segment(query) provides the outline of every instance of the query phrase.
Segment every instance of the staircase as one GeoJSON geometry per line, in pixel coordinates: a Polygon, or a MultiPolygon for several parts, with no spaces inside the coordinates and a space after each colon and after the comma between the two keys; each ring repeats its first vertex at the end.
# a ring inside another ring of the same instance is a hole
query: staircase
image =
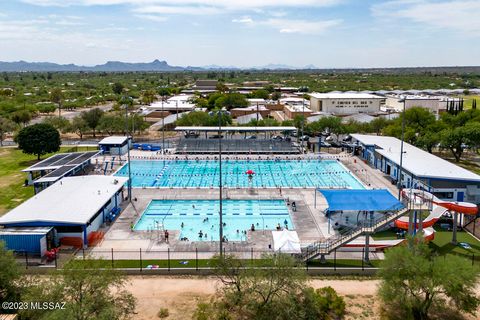
{"type": "Polygon", "coordinates": [[[327,255],[336,249],[355,239],[363,234],[368,234],[376,232],[380,228],[408,213],[410,209],[407,207],[389,215],[386,215],[378,219],[372,221],[368,221],[366,225],[359,226],[355,228],[350,229],[346,232],[338,236],[315,242],[305,248],[302,248],[302,252],[300,254],[300,258],[305,261],[308,261],[322,255],[327,255]]]}

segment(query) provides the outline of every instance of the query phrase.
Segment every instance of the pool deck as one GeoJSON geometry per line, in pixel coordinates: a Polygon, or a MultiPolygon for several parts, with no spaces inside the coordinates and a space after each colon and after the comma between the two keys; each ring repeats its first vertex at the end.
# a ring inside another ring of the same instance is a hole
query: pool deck
{"type": "MultiPolygon", "coordinates": [[[[169,230],[170,235],[168,244],[163,238],[163,232],[157,231],[131,231],[131,225],[139,219],[151,200],[155,199],[162,200],[166,199],[171,200],[218,199],[219,193],[218,188],[134,188],[131,195],[136,201],[122,204],[124,209],[119,217],[112,225],[105,228],[106,233],[104,239],[96,246],[88,249],[87,253],[95,257],[111,258],[113,252],[115,259],[138,259],[141,253],[143,259],[180,259],[209,258],[219,251],[219,241],[203,242],[187,242],[179,240],[179,230],[169,230]]],[[[322,212],[328,207],[323,197],[317,195],[316,208],[314,207],[315,193],[313,188],[284,188],[280,190],[276,188],[224,188],[223,199],[243,200],[260,199],[282,199],[296,202],[297,210],[293,212],[291,206],[288,206],[291,218],[299,237],[301,244],[305,245],[335,235],[335,231],[329,228],[327,219],[322,212]]],[[[339,154],[312,154],[301,156],[280,156],[276,158],[287,159],[339,159],[367,188],[387,188],[394,196],[399,192],[397,188],[388,181],[380,171],[372,168],[358,158],[344,153],[339,154]]],[[[265,252],[272,252],[273,238],[270,230],[259,230],[254,232],[248,231],[248,241],[231,241],[224,244],[225,251],[234,253],[238,256],[246,258],[258,258],[265,252]]],[[[177,157],[182,160],[186,157],[177,155],[163,156],[149,152],[135,150],[132,153],[136,159],[164,159],[173,160],[177,157]]],[[[362,254],[357,252],[339,252],[336,258],[354,258],[362,254]]],[[[272,156],[239,156],[230,158],[262,160],[272,159],[272,156]]],[[[122,162],[116,162],[112,172],[119,168],[122,162]]],[[[202,159],[213,159],[213,156],[197,156],[202,159]]],[[[365,241],[362,236],[356,241],[365,241]]],[[[196,156],[189,156],[193,160],[196,156]]],[[[377,257],[374,253],[372,258],[377,257]]]]}

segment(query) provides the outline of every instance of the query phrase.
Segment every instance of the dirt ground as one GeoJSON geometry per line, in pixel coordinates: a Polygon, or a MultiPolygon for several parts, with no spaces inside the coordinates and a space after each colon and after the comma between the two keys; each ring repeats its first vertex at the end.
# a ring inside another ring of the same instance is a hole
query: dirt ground
{"type": "MultiPolygon", "coordinates": [[[[179,320],[192,319],[192,315],[199,301],[208,301],[210,297],[214,295],[219,284],[217,280],[211,277],[198,277],[186,276],[182,277],[152,276],[131,276],[127,288],[137,299],[137,314],[132,318],[144,320],[159,319],[157,314],[161,308],[167,308],[169,313],[168,320],[179,320]]],[[[310,284],[316,288],[330,286],[344,297],[347,307],[347,313],[344,320],[369,319],[380,319],[380,312],[378,299],[376,293],[379,282],[378,280],[361,280],[311,279],[310,284]]],[[[479,319],[470,315],[462,317],[457,314],[455,318],[469,320],[479,319]]],[[[480,294],[480,285],[477,290],[480,294]]],[[[437,319],[443,319],[441,315],[437,319]]]]}
{"type": "MultiPolygon", "coordinates": [[[[196,307],[197,302],[202,301],[206,301],[215,293],[218,283],[215,278],[186,277],[142,276],[129,277],[130,283],[127,288],[137,299],[137,315],[133,318],[142,320],[151,319],[158,319],[157,314],[160,308],[167,308],[169,312],[169,316],[167,319],[177,320],[190,319],[196,307]]],[[[316,288],[331,286],[340,294],[344,296],[348,307],[348,313],[345,319],[380,319],[376,314],[377,305],[375,295],[378,283],[378,280],[367,280],[363,281],[355,280],[318,280],[316,279],[311,281],[311,285],[316,288]]]]}

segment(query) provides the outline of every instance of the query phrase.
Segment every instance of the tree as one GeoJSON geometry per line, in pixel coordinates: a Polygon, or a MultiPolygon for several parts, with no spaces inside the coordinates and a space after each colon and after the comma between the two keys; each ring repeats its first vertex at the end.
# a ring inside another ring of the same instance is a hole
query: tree
{"type": "Polygon", "coordinates": [[[59,117],[61,116],[61,112],[63,99],[64,99],[62,90],[59,88],[53,88],[50,93],[50,101],[56,104],[57,104],[59,112],[59,117]]]}
{"type": "Polygon", "coordinates": [[[56,116],[52,117],[48,117],[43,120],[43,123],[49,124],[61,132],[64,133],[68,132],[69,126],[70,128],[70,124],[69,120],[64,117],[56,116]]]}
{"type": "MultiPolygon", "coordinates": [[[[0,241],[0,302],[11,301],[19,301],[20,293],[20,289],[17,284],[20,277],[18,266],[12,251],[6,250],[4,241],[0,241]]],[[[10,310],[5,310],[0,305],[0,313],[12,311],[10,310]]]]}
{"type": "Polygon", "coordinates": [[[215,276],[222,282],[223,286],[219,287],[217,294],[209,304],[201,303],[197,306],[195,316],[197,320],[238,319],[253,320],[282,319],[334,319],[342,317],[345,311],[345,304],[342,298],[338,296],[332,288],[324,288],[316,290],[307,286],[307,278],[303,268],[298,268],[295,261],[291,256],[280,254],[275,256],[266,256],[261,260],[266,264],[261,268],[247,268],[244,262],[231,256],[217,257],[212,260],[215,276]]]}
{"type": "Polygon", "coordinates": [[[248,106],[248,102],[245,97],[244,95],[237,93],[227,93],[229,94],[224,94],[215,100],[215,107],[219,109],[224,108],[228,110],[239,107],[246,107],[248,106]]]}
{"type": "Polygon", "coordinates": [[[0,117],[0,146],[3,146],[3,142],[6,134],[15,130],[16,126],[14,122],[6,118],[0,117]]]}
{"type": "Polygon", "coordinates": [[[81,138],[79,139],[83,139],[83,136],[88,130],[89,129],[87,124],[85,120],[80,116],[77,116],[72,119],[72,122],[69,127],[69,131],[74,133],[78,135],[81,138]]]}
{"type": "Polygon", "coordinates": [[[256,90],[251,93],[251,97],[253,98],[264,99],[268,99],[269,97],[269,92],[267,90],[259,89],[261,90],[256,90]]]}
{"type": "Polygon", "coordinates": [[[127,279],[123,274],[115,270],[106,268],[102,260],[95,260],[89,259],[84,261],[73,260],[67,263],[62,270],[45,278],[36,278],[28,289],[26,294],[22,299],[26,301],[37,301],[40,296],[42,301],[65,302],[64,309],[59,308],[54,310],[25,310],[21,311],[22,318],[37,319],[71,319],[80,320],[97,319],[101,320],[116,319],[128,319],[134,313],[136,302],[134,296],[124,289],[127,279]]]}
{"type": "Polygon", "coordinates": [[[18,124],[22,124],[25,126],[32,118],[32,116],[30,112],[26,110],[20,110],[11,114],[11,120],[18,124]]]}
{"type": "Polygon", "coordinates": [[[149,105],[155,101],[156,95],[155,91],[153,90],[147,90],[143,93],[142,98],[142,103],[146,105],[149,105]]]}
{"type": "Polygon", "coordinates": [[[82,111],[81,116],[84,120],[89,128],[92,129],[93,137],[96,137],[96,129],[99,124],[102,117],[103,117],[104,113],[101,109],[97,108],[95,108],[88,111],[82,111]]]}
{"type": "Polygon", "coordinates": [[[467,132],[464,127],[458,127],[453,129],[449,128],[444,130],[440,132],[440,136],[441,146],[450,150],[455,159],[456,162],[459,162],[463,154],[464,148],[468,141],[467,132]]]}
{"type": "Polygon", "coordinates": [[[60,148],[61,143],[60,136],[59,132],[50,124],[41,123],[39,124],[35,124],[21,129],[16,138],[19,147],[24,153],[37,155],[38,161],[42,155],[53,152],[57,152],[60,148]]]}
{"type": "Polygon", "coordinates": [[[379,289],[379,294],[385,306],[387,313],[395,315],[400,319],[428,319],[432,308],[442,308],[447,305],[446,302],[450,302],[450,306],[459,310],[473,314],[480,303],[475,294],[475,288],[478,280],[479,270],[471,265],[469,261],[461,257],[450,255],[446,258],[434,256],[422,238],[409,239],[410,246],[397,246],[385,252],[385,259],[381,264],[379,275],[382,279],[379,289]]]}
{"type": "Polygon", "coordinates": [[[112,86],[112,91],[117,95],[118,95],[122,94],[125,88],[123,84],[118,82],[115,82],[112,86]]]}

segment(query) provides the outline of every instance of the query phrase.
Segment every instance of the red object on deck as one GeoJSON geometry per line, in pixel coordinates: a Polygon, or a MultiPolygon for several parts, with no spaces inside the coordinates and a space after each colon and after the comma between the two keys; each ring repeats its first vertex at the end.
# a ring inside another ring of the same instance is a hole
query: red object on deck
{"type": "Polygon", "coordinates": [[[80,237],[63,237],[61,238],[60,239],[60,244],[63,245],[68,246],[72,246],[78,248],[82,248],[83,246],[83,239],[80,237]]]}
{"type": "Polygon", "coordinates": [[[89,247],[90,246],[94,246],[98,244],[103,238],[105,233],[101,231],[94,231],[89,234],[87,238],[89,247]]]}

